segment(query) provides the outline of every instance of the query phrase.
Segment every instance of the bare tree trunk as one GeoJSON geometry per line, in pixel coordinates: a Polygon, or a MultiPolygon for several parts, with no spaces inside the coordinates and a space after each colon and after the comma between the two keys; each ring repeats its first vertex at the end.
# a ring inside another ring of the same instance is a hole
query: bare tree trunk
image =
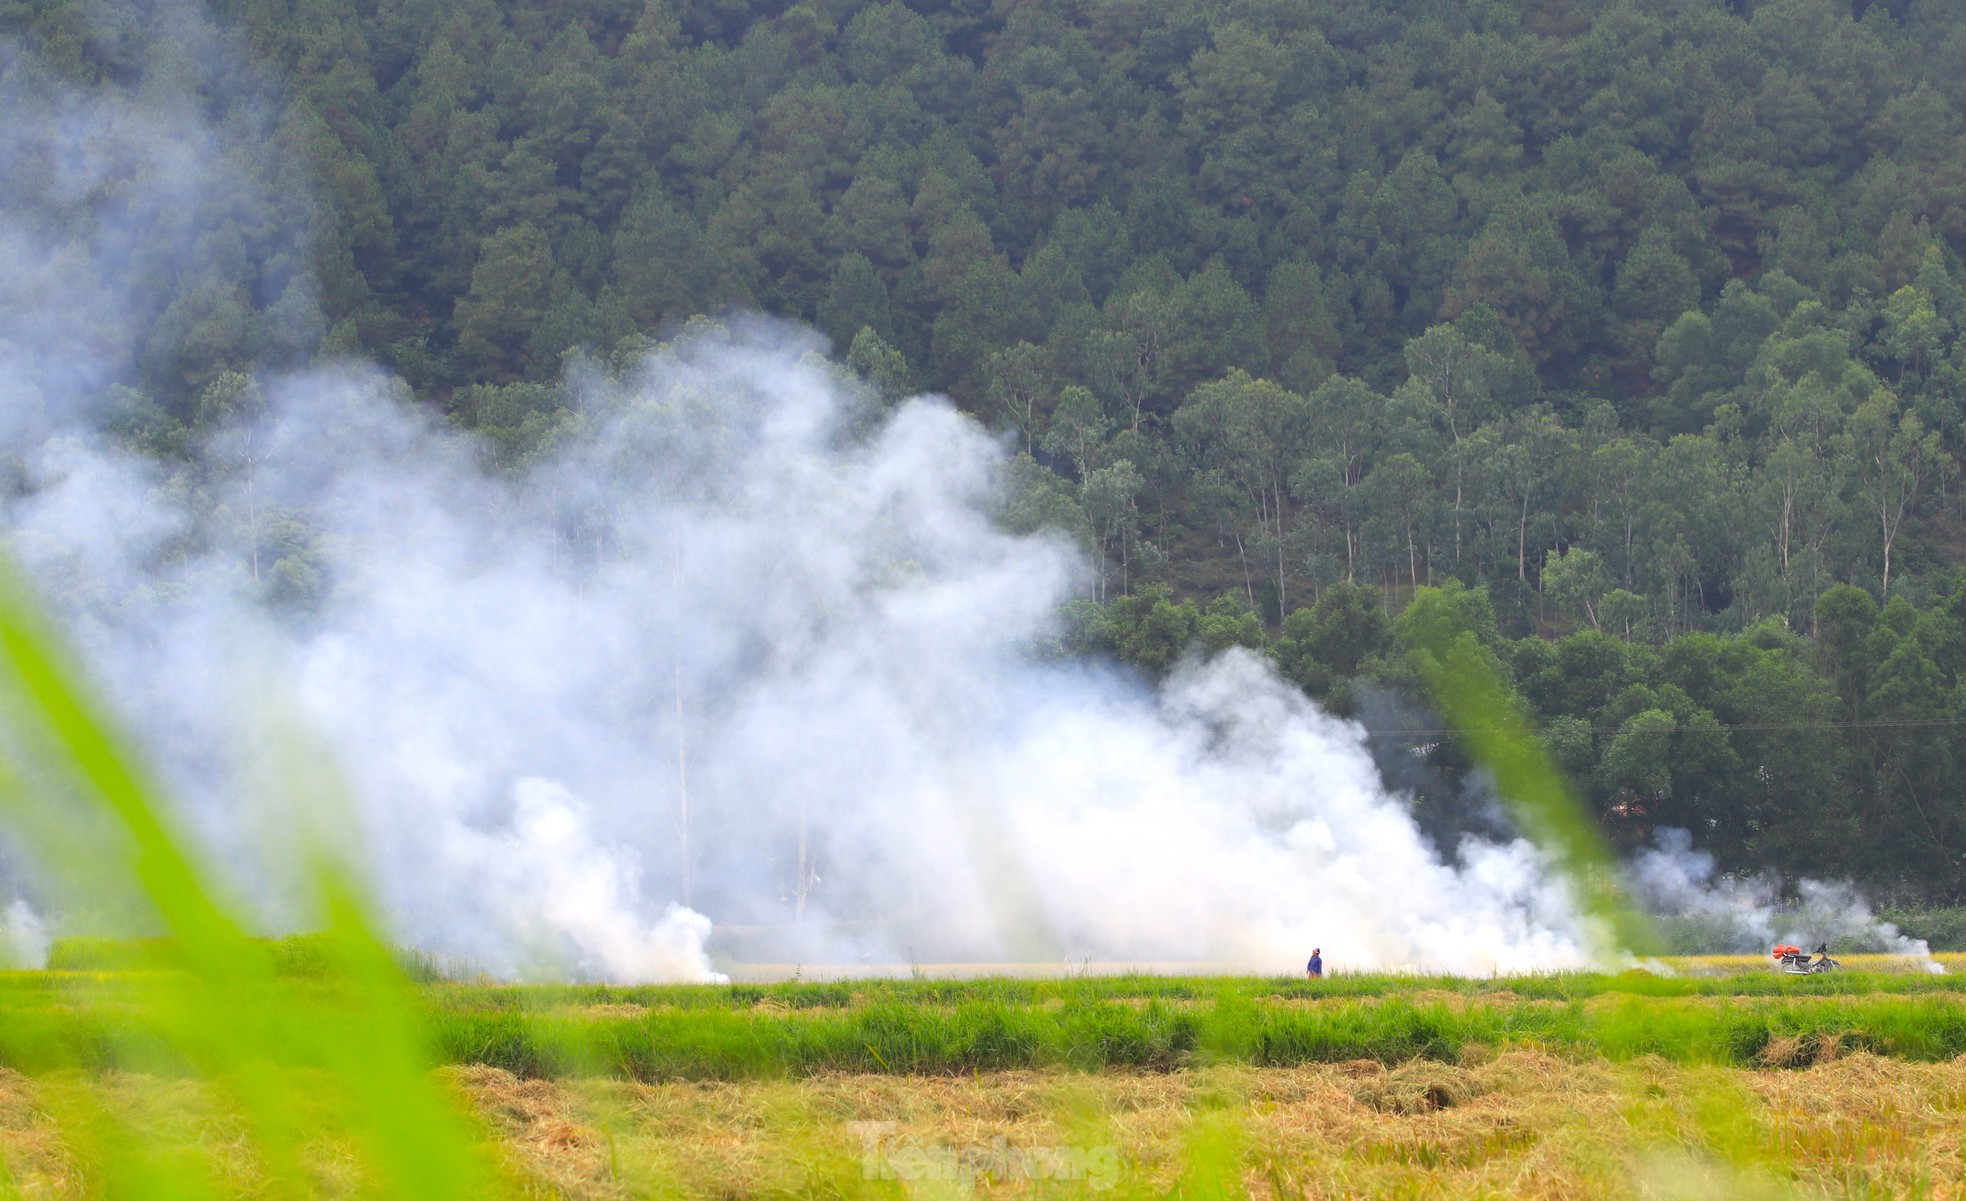
{"type": "Polygon", "coordinates": [[[1783,574],[1787,576],[1790,564],[1790,547],[1791,527],[1794,497],[1794,489],[1790,486],[1784,486],[1779,541],[1783,574]]]}
{"type": "Polygon", "coordinates": [[[249,461],[247,479],[249,510],[249,526],[251,541],[251,559],[253,579],[257,582],[261,578],[260,555],[260,536],[256,497],[256,471],[249,461]]]}
{"type": "Polygon", "coordinates": [[[1634,526],[1627,503],[1626,510],[1625,537],[1624,542],[1624,587],[1630,588],[1632,584],[1632,545],[1634,538],[1634,526]]]}
{"type": "Polygon", "coordinates": [[[1246,552],[1245,542],[1239,533],[1232,536],[1238,548],[1239,558],[1245,578],[1246,597],[1251,608],[1255,607],[1253,592],[1253,581],[1246,552]]]}
{"type": "Polygon", "coordinates": [[[248,518],[252,577],[257,583],[261,578],[260,549],[261,545],[260,526],[258,515],[256,486],[257,476],[257,459],[254,452],[254,427],[249,420],[242,433],[248,502],[248,518]]]}
{"type": "Polygon", "coordinates": [[[1518,533],[1518,579],[1526,583],[1526,517],[1529,504],[1529,494],[1525,491],[1519,514],[1518,533]]]}
{"type": "Polygon", "coordinates": [[[1463,487],[1462,470],[1458,455],[1458,440],[1457,451],[1454,511],[1454,561],[1457,566],[1461,559],[1463,487]]]}
{"type": "Polygon", "coordinates": [[[1286,572],[1286,556],[1281,534],[1279,532],[1277,558],[1278,600],[1279,604],[1278,611],[1279,621],[1288,612],[1285,580],[1286,572]]]}
{"type": "Polygon", "coordinates": [[[1278,614],[1280,620],[1288,611],[1286,591],[1286,558],[1284,540],[1284,516],[1280,482],[1273,479],[1272,484],[1276,513],[1275,522],[1277,542],[1278,595],[1279,603],[1278,614]]]}
{"type": "Polygon", "coordinates": [[[1880,479],[1880,517],[1883,557],[1882,594],[1888,597],[1892,552],[1897,530],[1901,525],[1904,514],[1908,506],[1905,502],[1906,490],[1899,488],[1899,501],[1894,515],[1884,480],[1880,479]]]}

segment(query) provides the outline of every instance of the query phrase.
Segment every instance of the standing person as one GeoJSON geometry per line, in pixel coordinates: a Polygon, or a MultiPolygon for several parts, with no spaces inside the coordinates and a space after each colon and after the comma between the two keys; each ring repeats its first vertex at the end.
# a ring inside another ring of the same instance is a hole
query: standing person
{"type": "Polygon", "coordinates": [[[1323,964],[1321,956],[1321,948],[1315,948],[1307,964],[1306,979],[1317,979],[1322,977],[1323,971],[1323,964]]]}

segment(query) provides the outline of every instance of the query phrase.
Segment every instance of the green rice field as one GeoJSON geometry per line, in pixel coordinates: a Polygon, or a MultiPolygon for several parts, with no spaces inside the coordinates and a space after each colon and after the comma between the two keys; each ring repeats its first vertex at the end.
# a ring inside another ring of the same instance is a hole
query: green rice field
{"type": "MultiPolygon", "coordinates": [[[[1808,1051],[1781,1052],[1793,1042],[1916,1062],[1943,1062],[1966,1054],[1966,975],[1874,970],[1795,978],[1766,968],[1664,976],[1639,971],[1486,978],[1339,975],[1324,980],[1150,976],[643,986],[426,983],[412,992],[426,1052],[435,1065],[495,1067],[529,1079],[592,1076],[639,1081],[784,1079],[843,1072],[920,1076],[1014,1070],[1179,1071],[1220,1064],[1279,1067],[1364,1060],[1453,1062],[1473,1053],[1524,1047],[1576,1057],[1753,1067],[1806,1064],[1808,1051]]],[[[18,1071],[83,1070],[183,1074],[195,1070],[147,1002],[148,973],[49,971],[0,974],[0,1062],[18,1071]]],[[[344,986],[311,972],[279,980],[282,991],[328,1011],[342,1003],[344,986]]]]}
{"type": "MultiPolygon", "coordinates": [[[[1674,960],[1670,976],[1638,971],[1487,978],[1340,975],[1320,980],[1135,975],[628,987],[427,982],[403,985],[421,1076],[459,1117],[454,1147],[475,1165],[474,1195],[609,1197],[1017,1195],[1238,1196],[1801,1196],[1954,1195],[1962,1180],[1954,1130],[1966,1116],[1966,976],[1886,960],[1827,977],[1797,978],[1733,960],[1674,960]]],[[[12,1196],[119,1196],[165,1163],[193,1196],[271,1196],[280,1180],[313,1197],[401,1192],[364,1142],[359,1091],[335,1056],[300,1046],[264,1079],[296,1127],[282,1155],[268,1158],[239,1068],[216,1070],[159,999],[173,972],[127,968],[0,974],[0,1158],[12,1196]]],[[[306,939],[274,945],[262,1003],[360,1029],[358,983],[335,974],[306,939]]]]}

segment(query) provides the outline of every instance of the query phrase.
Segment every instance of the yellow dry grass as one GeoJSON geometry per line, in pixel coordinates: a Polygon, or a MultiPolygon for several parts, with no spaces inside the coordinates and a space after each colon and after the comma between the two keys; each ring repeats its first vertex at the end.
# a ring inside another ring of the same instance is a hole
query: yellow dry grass
{"type": "Polygon", "coordinates": [[[514,1167],[554,1194],[572,1198],[914,1195],[1166,1195],[1210,1154],[1254,1197],[1903,1196],[1966,1197],[1960,1151],[1966,1061],[1932,1066],[1837,1054],[1831,1046],[1808,1069],[1752,1071],[1676,1066],[1654,1058],[1614,1066],[1517,1049],[1452,1065],[1418,1061],[1389,1070],[1373,1062],[1282,1069],[1227,1067],[1166,1075],[1009,1072],[970,1078],[847,1076],[735,1085],[522,1081],[490,1068],[461,1069],[455,1076],[500,1138],[514,1167]]]}
{"type": "MultiPolygon", "coordinates": [[[[1835,957],[1847,970],[1888,973],[1926,973],[1935,965],[1950,973],[1966,972],[1966,953],[1936,953],[1924,958],[1891,954],[1840,954],[1835,957]]],[[[1774,971],[1773,959],[1767,954],[1666,957],[1659,961],[1673,970],[1692,975],[1729,975],[1746,971],[1774,971]]]]}
{"type": "MultiPolygon", "coordinates": [[[[526,1080],[483,1066],[443,1072],[478,1114],[519,1195],[576,1199],[826,1197],[1129,1197],[1197,1192],[1212,1174],[1256,1198],[1910,1196],[1966,1198],[1966,1060],[1924,1065],[1849,1053],[1825,1040],[1770,1045],[1763,1070],[1571,1059],[1530,1049],[1482,1050],[1453,1065],[1419,1060],[1389,1069],[1371,1060],[1281,1070],[1226,1066],[1168,1074],[1007,1072],[963,1078],[842,1075],[785,1082],[638,1084],[600,1079],[526,1080]]],[[[0,1163],[21,1197],[104,1196],[102,1123],[144,1131],[162,1152],[194,1162],[219,1196],[263,1196],[266,1182],[238,1119],[209,1085],[131,1074],[21,1076],[0,1071],[0,1163]]],[[[306,1148],[312,1196],[361,1196],[361,1177],[331,1128],[306,1148]]]]}
{"type": "MultiPolygon", "coordinates": [[[[217,1196],[266,1196],[270,1183],[250,1128],[221,1091],[202,1081],[119,1072],[96,1074],[61,1072],[29,1077],[0,1068],[0,1196],[11,1196],[6,1186],[26,1199],[121,1196],[130,1177],[144,1177],[160,1166],[200,1180],[217,1196]]],[[[323,1109],[311,1114],[310,1135],[300,1149],[300,1165],[314,1197],[360,1196],[363,1175],[351,1141],[323,1109]]],[[[308,1075],[295,1076],[296,1116],[306,1120],[325,1083],[308,1075]]]]}

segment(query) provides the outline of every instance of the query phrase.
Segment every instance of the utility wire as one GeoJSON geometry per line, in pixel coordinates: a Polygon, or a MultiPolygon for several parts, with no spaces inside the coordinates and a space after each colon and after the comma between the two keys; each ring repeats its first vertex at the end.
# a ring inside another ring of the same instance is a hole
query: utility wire
{"type": "MultiPolygon", "coordinates": [[[[1674,725],[1662,728],[1662,732],[1712,730],[1762,732],[1840,729],[1897,729],[1966,726],[1966,717],[1944,718],[1859,720],[1765,723],[1717,723],[1696,726],[1674,725]]],[[[1404,738],[1436,738],[1452,736],[1460,732],[1452,729],[1367,729],[1363,732],[1369,737],[1404,738]]],[[[1624,731],[1624,726],[1585,726],[1587,732],[1616,734],[1624,731]]]]}

